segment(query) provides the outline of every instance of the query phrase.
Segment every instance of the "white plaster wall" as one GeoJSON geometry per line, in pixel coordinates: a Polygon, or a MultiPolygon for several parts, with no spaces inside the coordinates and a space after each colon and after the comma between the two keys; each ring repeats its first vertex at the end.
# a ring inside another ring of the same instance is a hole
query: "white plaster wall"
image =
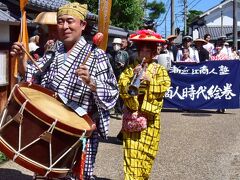
{"type": "Polygon", "coordinates": [[[9,31],[10,33],[9,26],[10,25],[0,24],[0,25],[0,42],[9,42],[10,40],[10,36],[9,31]]]}
{"type": "Polygon", "coordinates": [[[199,33],[197,29],[196,28],[193,32],[193,40],[197,39],[198,37],[199,39],[199,33]]]}
{"type": "MultiPolygon", "coordinates": [[[[221,12],[222,10],[223,25],[226,26],[232,26],[233,24],[233,10],[232,3],[230,3],[230,4],[221,8],[220,7],[218,8],[214,11],[209,14],[210,15],[205,16],[206,25],[209,26],[221,26],[221,12]]],[[[238,26],[240,26],[240,7],[238,6],[237,14],[238,22],[238,26]]]]}

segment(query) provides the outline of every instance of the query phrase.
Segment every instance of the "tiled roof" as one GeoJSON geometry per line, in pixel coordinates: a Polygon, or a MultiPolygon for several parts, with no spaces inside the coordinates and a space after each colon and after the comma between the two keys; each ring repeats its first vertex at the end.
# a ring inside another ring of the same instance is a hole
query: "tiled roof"
{"type": "Polygon", "coordinates": [[[7,10],[7,7],[4,3],[0,2],[0,9],[5,10],[7,10]]]}
{"type": "Polygon", "coordinates": [[[219,37],[224,35],[225,37],[227,33],[228,34],[233,32],[233,26],[223,26],[222,31],[222,35],[221,32],[221,26],[200,26],[202,27],[198,27],[199,35],[200,38],[203,38],[206,33],[209,33],[211,35],[211,39],[214,40],[218,39],[219,37]]]}
{"type": "Polygon", "coordinates": [[[11,15],[9,11],[5,11],[0,9],[0,21],[2,22],[9,23],[7,22],[14,23],[19,22],[17,19],[12,16],[11,15]]]}
{"type": "Polygon", "coordinates": [[[109,26],[109,33],[108,31],[109,35],[109,36],[113,36],[114,38],[114,36],[123,37],[127,37],[128,33],[131,34],[135,32],[130,30],[129,31],[125,30],[125,29],[113,26],[109,26]]]}
{"type": "Polygon", "coordinates": [[[65,4],[69,3],[69,1],[63,0],[29,0],[27,5],[33,6],[39,8],[43,8],[49,10],[54,10],[59,9],[57,8],[65,4]]]}

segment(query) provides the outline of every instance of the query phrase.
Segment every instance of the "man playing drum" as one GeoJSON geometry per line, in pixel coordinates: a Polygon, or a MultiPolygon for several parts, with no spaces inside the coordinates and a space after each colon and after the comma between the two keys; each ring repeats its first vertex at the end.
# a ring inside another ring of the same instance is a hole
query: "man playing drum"
{"type": "MultiPolygon", "coordinates": [[[[99,133],[104,139],[107,136],[110,116],[109,110],[113,108],[118,97],[118,90],[117,83],[108,59],[104,51],[98,48],[92,49],[92,45],[88,44],[82,35],[82,33],[86,26],[85,18],[88,12],[87,5],[83,5],[75,2],[60,7],[57,13],[57,25],[59,40],[62,42],[57,48],[55,57],[53,61],[42,77],[41,84],[44,87],[54,91],[68,99],[68,101],[73,101],[86,111],[97,125],[97,130],[94,131],[88,141],[87,158],[86,156],[85,166],[84,179],[93,179],[93,169],[98,146],[99,142],[98,137],[99,133]],[[84,65],[83,63],[90,51],[93,51],[84,65]]],[[[20,56],[19,69],[20,74],[25,76],[25,80],[27,81],[31,80],[33,74],[39,70],[32,64],[21,60],[23,53],[22,43],[16,42],[12,45],[11,56],[20,56]]],[[[48,60],[45,56],[37,61],[38,66],[42,67],[48,60]]]]}

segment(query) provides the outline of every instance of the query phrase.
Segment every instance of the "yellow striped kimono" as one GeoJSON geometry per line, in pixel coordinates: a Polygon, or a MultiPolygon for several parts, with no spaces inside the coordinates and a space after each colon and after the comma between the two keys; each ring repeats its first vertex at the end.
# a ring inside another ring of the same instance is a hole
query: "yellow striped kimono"
{"type": "Polygon", "coordinates": [[[140,110],[146,114],[148,118],[147,129],[140,132],[129,133],[127,132],[123,132],[124,163],[124,180],[144,180],[148,179],[150,174],[155,157],[157,152],[160,139],[160,114],[162,107],[164,94],[168,89],[171,83],[168,73],[164,67],[154,62],[149,64],[146,70],[147,75],[150,77],[150,82],[143,81],[139,89],[139,93],[144,95],[143,102],[138,102],[138,96],[131,96],[127,93],[129,84],[130,84],[134,75],[132,67],[129,67],[123,71],[120,77],[119,82],[120,95],[124,101],[124,105],[128,108],[134,111],[140,110]]]}

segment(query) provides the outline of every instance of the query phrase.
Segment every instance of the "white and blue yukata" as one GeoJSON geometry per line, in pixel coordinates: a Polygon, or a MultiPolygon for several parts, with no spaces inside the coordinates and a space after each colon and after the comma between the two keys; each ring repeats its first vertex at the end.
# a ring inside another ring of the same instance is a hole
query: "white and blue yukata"
{"type": "MultiPolygon", "coordinates": [[[[85,65],[88,67],[91,78],[94,80],[97,86],[96,92],[92,92],[91,89],[82,82],[81,78],[76,75],[75,71],[82,63],[89,52],[90,52],[92,45],[87,43],[83,36],[81,37],[71,52],[67,57],[63,43],[59,43],[58,47],[55,53],[55,57],[49,68],[42,78],[41,84],[42,86],[52,90],[65,97],[69,100],[75,102],[87,112],[92,113],[97,110],[98,112],[98,118],[92,120],[96,122],[97,128],[88,139],[88,144],[87,155],[85,163],[85,170],[84,175],[85,179],[89,179],[93,174],[93,170],[99,142],[98,137],[100,133],[100,137],[106,138],[108,134],[108,130],[110,118],[109,110],[114,107],[119,94],[117,82],[107,56],[103,50],[96,48],[92,53],[85,65]]],[[[27,66],[26,77],[27,82],[31,80],[33,74],[39,70],[34,65],[29,63],[27,66]]],[[[36,62],[41,67],[49,60],[44,56],[36,62]]]]}

